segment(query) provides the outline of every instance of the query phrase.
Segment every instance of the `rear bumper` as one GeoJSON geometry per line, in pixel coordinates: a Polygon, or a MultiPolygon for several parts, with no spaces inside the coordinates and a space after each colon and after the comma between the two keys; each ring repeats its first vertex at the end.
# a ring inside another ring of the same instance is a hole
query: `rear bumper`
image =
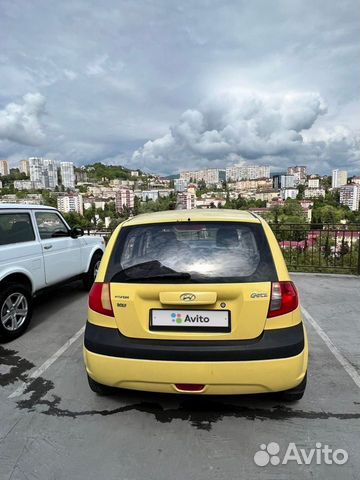
{"type": "MultiPolygon", "coordinates": [[[[294,351],[302,346],[300,352],[278,358],[269,358],[272,352],[265,354],[265,350],[255,352],[262,359],[255,359],[254,344],[248,345],[248,354],[254,358],[245,360],[245,344],[240,343],[242,360],[229,360],[225,349],[230,348],[235,356],[235,342],[206,342],[206,345],[198,345],[204,342],[166,342],[165,350],[159,349],[159,341],[146,343],[149,348],[137,351],[138,358],[124,355],[134,354],[134,350],[124,349],[122,356],[101,353],[93,353],[96,344],[100,350],[100,338],[96,336],[98,343],[91,336],[95,332],[88,324],[85,337],[84,358],[88,375],[101,384],[120,388],[167,393],[185,393],[176,387],[177,384],[200,384],[205,386],[202,390],[192,394],[246,394],[276,392],[292,388],[300,384],[306,374],[308,361],[308,350],[306,334],[302,325],[283,330],[288,330],[288,340],[294,351]],[[214,343],[210,361],[194,359],[197,355],[210,356],[210,343],[214,343]],[[150,353],[157,356],[166,356],[167,360],[144,357],[150,353]],[[294,348],[294,340],[290,341],[291,335],[298,338],[294,348]],[[183,359],[169,360],[169,356],[176,356],[183,359]],[[175,350],[169,348],[173,343],[177,344],[175,350]],[[219,351],[218,343],[226,344],[219,351]],[[200,352],[195,349],[200,347],[200,352]]],[[[276,330],[266,332],[273,341],[281,337],[272,335],[276,330]]],[[[143,341],[137,341],[133,344],[142,345],[143,341]]],[[[270,347],[268,338],[265,343],[270,347]]],[[[98,334],[105,334],[101,329],[98,334]]],[[[114,350],[119,354],[120,350],[114,350]]]]}
{"type": "Polygon", "coordinates": [[[300,384],[304,377],[307,369],[307,344],[300,355],[284,359],[235,362],[183,362],[144,360],[112,357],[95,354],[84,349],[84,355],[87,373],[92,378],[101,384],[119,388],[166,393],[185,393],[177,388],[177,384],[199,384],[204,385],[204,389],[192,394],[223,395],[230,395],[278,392],[292,388],[300,384]]]}
{"type": "Polygon", "coordinates": [[[95,354],[113,357],[149,360],[179,361],[183,362],[202,361],[220,362],[265,360],[287,358],[300,354],[304,349],[304,331],[302,323],[292,327],[264,331],[261,336],[253,340],[199,341],[150,340],[125,337],[117,329],[98,326],[88,322],[86,326],[84,344],[86,350],[95,354]]]}

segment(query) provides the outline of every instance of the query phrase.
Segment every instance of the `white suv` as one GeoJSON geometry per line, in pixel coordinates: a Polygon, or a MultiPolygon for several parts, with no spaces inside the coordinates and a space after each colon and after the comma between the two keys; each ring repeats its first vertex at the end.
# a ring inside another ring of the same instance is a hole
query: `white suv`
{"type": "Polygon", "coordinates": [[[62,216],[55,208],[45,206],[0,204],[0,335],[3,339],[10,340],[19,336],[26,330],[31,319],[32,309],[32,301],[34,294],[47,287],[76,278],[82,278],[86,288],[90,289],[97,272],[105,246],[104,241],[101,237],[83,236],[83,229],[76,227],[71,229],[62,216]]]}

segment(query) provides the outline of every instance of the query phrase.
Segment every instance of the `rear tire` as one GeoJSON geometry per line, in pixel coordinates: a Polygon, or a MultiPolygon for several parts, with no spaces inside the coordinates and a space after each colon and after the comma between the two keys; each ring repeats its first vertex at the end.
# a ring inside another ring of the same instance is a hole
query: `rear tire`
{"type": "Polygon", "coordinates": [[[111,395],[114,393],[114,389],[111,387],[106,386],[108,385],[103,385],[100,383],[94,381],[88,374],[87,379],[88,377],[89,386],[91,390],[99,395],[104,396],[111,395]]]}
{"type": "Polygon", "coordinates": [[[299,385],[291,389],[280,392],[277,394],[280,400],[284,401],[285,402],[292,402],[300,400],[303,396],[306,388],[307,380],[307,373],[306,373],[303,380],[302,381],[299,385]]]}
{"type": "Polygon", "coordinates": [[[2,340],[9,341],[14,339],[22,335],[28,327],[31,320],[33,303],[31,292],[23,285],[19,283],[6,283],[1,285],[0,290],[0,337],[2,340]]]}
{"type": "Polygon", "coordinates": [[[83,282],[84,288],[89,292],[95,280],[97,272],[98,269],[101,261],[102,255],[102,253],[96,251],[91,260],[88,271],[84,274],[83,278],[83,282]]]}

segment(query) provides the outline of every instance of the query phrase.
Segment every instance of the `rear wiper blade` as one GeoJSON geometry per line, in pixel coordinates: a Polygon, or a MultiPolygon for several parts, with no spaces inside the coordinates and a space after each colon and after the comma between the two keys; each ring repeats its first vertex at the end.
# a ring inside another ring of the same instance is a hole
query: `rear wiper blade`
{"type": "Polygon", "coordinates": [[[161,264],[158,260],[152,260],[136,264],[126,268],[122,270],[122,273],[125,273],[126,275],[130,272],[138,270],[151,269],[166,273],[171,273],[175,272],[174,270],[161,264]]]}
{"type": "Polygon", "coordinates": [[[119,271],[114,274],[111,281],[126,281],[126,282],[147,280],[160,279],[191,279],[191,274],[184,272],[178,272],[162,264],[158,260],[153,260],[131,266],[119,271]]]}
{"type": "Polygon", "coordinates": [[[142,280],[163,279],[171,278],[172,279],[190,279],[191,277],[192,276],[188,273],[182,272],[171,272],[167,273],[163,273],[146,275],[131,277],[129,277],[125,280],[128,282],[142,280]]]}

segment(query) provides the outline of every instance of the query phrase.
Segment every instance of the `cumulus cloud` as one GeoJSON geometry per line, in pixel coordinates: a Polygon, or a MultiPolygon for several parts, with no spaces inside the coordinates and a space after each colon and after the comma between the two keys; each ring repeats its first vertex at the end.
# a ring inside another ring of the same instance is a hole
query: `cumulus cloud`
{"type": "Polygon", "coordinates": [[[313,132],[309,131],[304,141],[303,156],[311,167],[312,171],[322,172],[323,171],[329,172],[335,168],[343,168],[352,172],[359,172],[360,146],[360,135],[347,127],[342,125],[336,125],[327,129],[321,128],[313,132]]]}
{"type": "Polygon", "coordinates": [[[202,164],[206,161],[223,161],[227,164],[235,159],[256,160],[265,157],[275,157],[293,154],[300,151],[304,143],[302,132],[312,128],[317,119],[326,113],[327,109],[324,101],[318,93],[308,92],[299,92],[283,94],[263,95],[256,93],[241,92],[224,94],[214,97],[203,102],[198,109],[192,109],[184,112],[177,123],[171,127],[169,133],[157,139],[145,143],[143,147],[134,152],[132,159],[134,163],[139,163],[143,166],[156,167],[170,163],[176,168],[186,163],[188,168],[192,163],[202,164]]]}
{"type": "Polygon", "coordinates": [[[9,141],[25,145],[38,145],[46,138],[41,123],[41,118],[45,111],[45,100],[44,96],[38,93],[28,93],[22,97],[22,103],[10,103],[2,110],[0,110],[0,139],[9,141]]]}
{"type": "MultiPolygon", "coordinates": [[[[277,168],[293,161],[312,164],[323,157],[318,173],[327,173],[329,164],[351,170],[355,148],[350,131],[342,141],[333,130],[338,124],[359,131],[358,78],[359,61],[358,20],[354,13],[358,7],[356,0],[337,2],[307,0],[246,2],[237,0],[210,3],[186,1],[169,13],[169,1],[150,1],[124,2],[108,0],[104,9],[103,2],[76,1],[70,2],[42,2],[0,1],[1,26],[0,33],[0,68],[1,156],[15,162],[24,156],[43,155],[52,151],[60,158],[84,164],[111,158],[124,164],[169,174],[183,168],[222,165],[239,161],[270,162],[277,168]],[[14,101],[21,110],[24,102],[21,98],[27,92],[42,92],[46,97],[49,114],[44,127],[38,119],[38,128],[30,133],[21,116],[10,122],[6,106],[14,101]],[[266,92],[320,92],[328,105],[329,115],[324,114],[324,105],[318,94],[260,95],[239,95],[238,88],[266,92]],[[329,133],[309,136],[321,127],[327,127],[329,133]],[[21,145],[17,141],[31,143],[42,142],[38,147],[21,145]],[[212,96],[211,101],[200,103],[204,99],[212,96]],[[225,91],[232,93],[218,96],[225,91]]],[[[351,172],[358,173],[358,165],[351,172]]]]}

